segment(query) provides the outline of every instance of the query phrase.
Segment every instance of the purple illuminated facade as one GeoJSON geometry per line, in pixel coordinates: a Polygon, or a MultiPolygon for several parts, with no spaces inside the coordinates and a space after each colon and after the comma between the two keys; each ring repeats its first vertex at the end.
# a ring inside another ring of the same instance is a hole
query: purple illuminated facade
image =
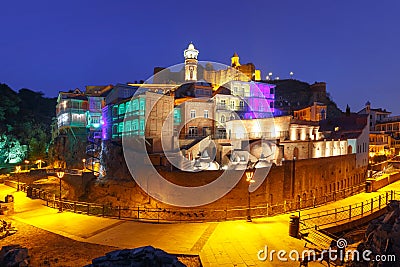
{"type": "Polygon", "coordinates": [[[243,119],[265,118],[272,117],[275,113],[274,103],[275,99],[275,85],[265,83],[255,82],[247,82],[235,81],[231,83],[231,91],[232,95],[237,96],[243,99],[245,103],[243,108],[237,111],[238,115],[243,119]]]}
{"type": "Polygon", "coordinates": [[[245,115],[245,120],[247,115],[251,115],[248,119],[255,118],[260,118],[273,117],[275,109],[274,110],[275,93],[274,95],[275,85],[272,85],[264,83],[250,83],[250,96],[247,101],[248,101],[249,109],[245,115]]]}

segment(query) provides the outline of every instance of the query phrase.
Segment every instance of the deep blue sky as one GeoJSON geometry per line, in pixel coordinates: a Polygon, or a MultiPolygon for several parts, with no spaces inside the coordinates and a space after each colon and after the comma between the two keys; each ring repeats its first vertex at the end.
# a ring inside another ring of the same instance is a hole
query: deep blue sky
{"type": "Polygon", "coordinates": [[[238,52],[242,63],[253,62],[265,75],[270,71],[282,78],[287,78],[290,71],[295,72],[295,78],[307,82],[326,81],[330,94],[342,109],[349,103],[353,111],[361,109],[367,100],[371,101],[373,107],[387,108],[395,114],[400,114],[400,83],[398,79],[400,70],[400,1],[313,0],[245,1],[127,1],[99,1],[1,1],[0,6],[0,82],[6,83],[16,90],[24,87],[43,92],[48,96],[56,96],[59,91],[89,85],[112,84],[150,78],[154,66],[168,66],[183,62],[183,51],[191,40],[200,51],[199,60],[210,60],[228,64],[234,51],[238,52]]]}

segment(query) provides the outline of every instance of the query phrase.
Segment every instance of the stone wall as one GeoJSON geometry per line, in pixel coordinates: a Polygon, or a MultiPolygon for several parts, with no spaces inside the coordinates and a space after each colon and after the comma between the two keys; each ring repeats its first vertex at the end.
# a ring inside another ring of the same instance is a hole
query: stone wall
{"type": "Polygon", "coordinates": [[[89,186],[88,186],[90,182],[96,179],[96,175],[95,177],[92,172],[85,172],[80,175],[64,174],[63,181],[64,187],[68,188],[69,194],[71,196],[73,195],[75,199],[79,199],[83,197],[88,193],[89,193],[89,186]],[[66,183],[67,185],[64,184],[66,183]]]}
{"type": "MultiPolygon", "coordinates": [[[[355,154],[325,158],[290,161],[284,161],[282,166],[273,165],[267,177],[257,190],[251,193],[251,199],[252,205],[263,206],[267,204],[280,204],[286,201],[297,201],[301,198],[303,200],[321,196],[354,186],[365,182],[366,174],[366,168],[355,169],[355,154]]],[[[145,205],[149,207],[167,207],[169,206],[148,197],[144,191],[128,176],[121,177],[121,171],[117,176],[113,176],[109,171],[108,179],[98,180],[90,184],[90,193],[85,201],[125,206],[130,206],[145,205]]],[[[179,171],[170,171],[161,167],[157,170],[164,178],[176,184],[184,186],[200,186],[209,183],[220,176],[223,171],[206,171],[195,173],[191,173],[179,171]]],[[[247,206],[248,186],[245,175],[243,177],[231,191],[220,199],[206,206],[208,208],[225,208],[241,206],[247,206]]],[[[254,180],[262,179],[255,173],[254,180]]]]}
{"type": "Polygon", "coordinates": [[[376,191],[396,181],[400,180],[400,173],[394,173],[390,174],[385,176],[385,177],[374,180],[373,179],[369,179],[369,180],[371,183],[372,187],[372,191],[376,191]]]}

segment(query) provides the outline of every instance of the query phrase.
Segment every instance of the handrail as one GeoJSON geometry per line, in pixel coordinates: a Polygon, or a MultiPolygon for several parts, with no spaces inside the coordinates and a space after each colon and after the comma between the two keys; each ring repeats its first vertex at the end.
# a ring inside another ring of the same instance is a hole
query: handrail
{"type": "Polygon", "coordinates": [[[355,218],[361,218],[386,207],[391,200],[400,199],[400,193],[393,191],[387,191],[377,196],[359,203],[349,205],[349,206],[326,210],[325,211],[312,213],[301,215],[300,219],[301,225],[301,230],[306,230],[312,228],[324,226],[340,222],[353,220],[355,218]]]}
{"type": "MultiPolygon", "coordinates": [[[[115,206],[104,204],[66,200],[59,200],[55,195],[40,189],[34,188],[30,188],[30,197],[45,200],[47,206],[59,209],[61,204],[63,210],[90,215],[107,217],[128,219],[141,221],[174,222],[190,221],[192,222],[217,221],[245,219],[247,215],[248,207],[244,205],[240,206],[215,209],[207,208],[200,209],[196,208],[191,209],[187,208],[178,209],[164,208],[147,208],[143,206],[130,207],[128,206],[115,206]]],[[[252,217],[257,218],[266,217],[295,211],[300,209],[309,208],[336,200],[342,197],[346,197],[359,192],[366,187],[359,185],[352,188],[350,188],[317,198],[295,201],[286,201],[283,203],[271,204],[252,206],[251,209],[252,217]],[[319,201],[321,200],[327,200],[327,202],[319,201]]],[[[28,192],[29,185],[20,185],[22,191],[28,192]]]]}

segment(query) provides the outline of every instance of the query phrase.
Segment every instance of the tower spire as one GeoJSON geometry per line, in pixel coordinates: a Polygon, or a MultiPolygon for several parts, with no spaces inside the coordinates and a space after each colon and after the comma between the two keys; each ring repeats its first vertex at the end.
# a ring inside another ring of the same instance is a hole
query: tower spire
{"type": "Polygon", "coordinates": [[[186,50],[184,50],[185,64],[185,81],[197,81],[197,65],[198,61],[197,59],[199,52],[200,51],[196,50],[192,42],[191,41],[186,50]]]}

